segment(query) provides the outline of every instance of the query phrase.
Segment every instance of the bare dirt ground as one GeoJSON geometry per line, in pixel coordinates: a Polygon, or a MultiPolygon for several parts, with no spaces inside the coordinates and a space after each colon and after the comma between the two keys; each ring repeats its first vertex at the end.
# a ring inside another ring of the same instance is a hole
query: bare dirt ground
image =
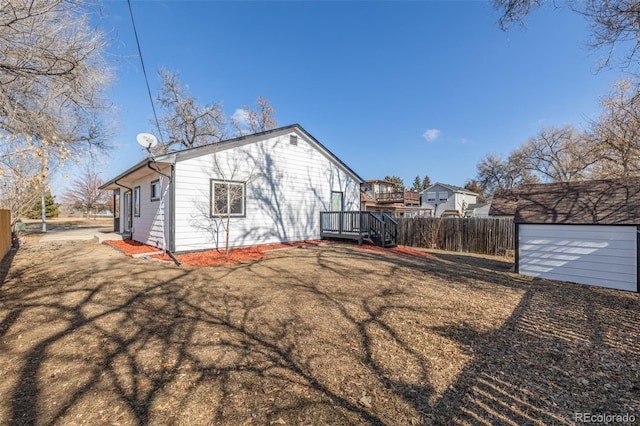
{"type": "Polygon", "coordinates": [[[33,239],[5,258],[0,267],[0,425],[88,424],[290,425],[359,424],[394,425],[453,424],[572,424],[576,412],[640,415],[640,296],[632,293],[531,279],[510,274],[510,261],[436,252],[433,258],[381,253],[343,244],[273,252],[265,258],[245,263],[208,267],[179,267],[161,262],[129,258],[111,248],[91,242],[38,243],[33,239]]]}

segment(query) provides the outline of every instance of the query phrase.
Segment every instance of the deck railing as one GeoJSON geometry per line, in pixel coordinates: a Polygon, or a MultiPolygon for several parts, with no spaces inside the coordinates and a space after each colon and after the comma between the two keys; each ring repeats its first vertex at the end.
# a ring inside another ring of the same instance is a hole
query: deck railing
{"type": "Polygon", "coordinates": [[[382,216],[385,223],[386,232],[385,236],[385,240],[389,240],[392,245],[397,245],[398,235],[398,222],[391,216],[387,213],[383,213],[382,216]]]}
{"type": "Polygon", "coordinates": [[[321,212],[320,216],[321,238],[338,238],[357,239],[361,244],[364,238],[370,238],[380,245],[396,244],[397,238],[397,223],[392,217],[385,213],[380,214],[366,211],[336,211],[332,212],[321,212]]]}
{"type": "Polygon", "coordinates": [[[417,191],[409,190],[405,190],[403,191],[399,191],[377,192],[374,194],[376,202],[401,202],[407,204],[419,204],[419,194],[417,191]]]}

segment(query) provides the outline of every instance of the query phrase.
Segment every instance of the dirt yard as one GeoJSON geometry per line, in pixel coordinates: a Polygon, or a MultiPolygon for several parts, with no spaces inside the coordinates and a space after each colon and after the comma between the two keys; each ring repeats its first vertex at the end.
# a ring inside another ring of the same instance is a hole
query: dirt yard
{"type": "Polygon", "coordinates": [[[129,258],[109,247],[92,242],[28,243],[4,259],[0,268],[0,425],[89,424],[288,425],[573,424],[575,413],[631,414],[640,419],[640,296],[625,292],[535,280],[510,274],[511,264],[500,259],[437,253],[432,258],[382,253],[344,244],[272,252],[265,258],[245,263],[208,267],[182,267],[150,260],[129,258]]]}

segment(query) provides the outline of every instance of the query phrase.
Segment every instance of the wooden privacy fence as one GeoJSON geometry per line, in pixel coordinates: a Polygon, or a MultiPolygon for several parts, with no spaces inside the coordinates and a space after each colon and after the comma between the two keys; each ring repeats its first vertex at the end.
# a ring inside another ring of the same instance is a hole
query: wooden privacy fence
{"type": "Polygon", "coordinates": [[[12,244],[11,215],[10,210],[0,209],[0,259],[1,261],[11,248],[12,244]]]}
{"type": "Polygon", "coordinates": [[[498,255],[504,255],[514,250],[515,228],[513,220],[509,218],[444,218],[415,217],[417,218],[398,218],[398,244],[417,247],[431,248],[451,251],[498,255]]]}

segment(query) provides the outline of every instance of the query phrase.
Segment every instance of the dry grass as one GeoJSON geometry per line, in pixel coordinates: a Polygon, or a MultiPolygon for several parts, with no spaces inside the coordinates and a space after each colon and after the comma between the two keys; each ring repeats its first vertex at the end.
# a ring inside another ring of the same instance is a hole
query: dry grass
{"type": "Polygon", "coordinates": [[[639,414],[640,406],[640,298],[637,294],[529,279],[508,273],[512,264],[500,260],[439,253],[430,258],[378,253],[341,245],[279,251],[255,262],[203,268],[183,267],[129,258],[107,247],[89,242],[28,244],[3,261],[0,276],[0,424],[232,424],[288,425],[309,424],[570,424],[575,411],[639,414]]]}

